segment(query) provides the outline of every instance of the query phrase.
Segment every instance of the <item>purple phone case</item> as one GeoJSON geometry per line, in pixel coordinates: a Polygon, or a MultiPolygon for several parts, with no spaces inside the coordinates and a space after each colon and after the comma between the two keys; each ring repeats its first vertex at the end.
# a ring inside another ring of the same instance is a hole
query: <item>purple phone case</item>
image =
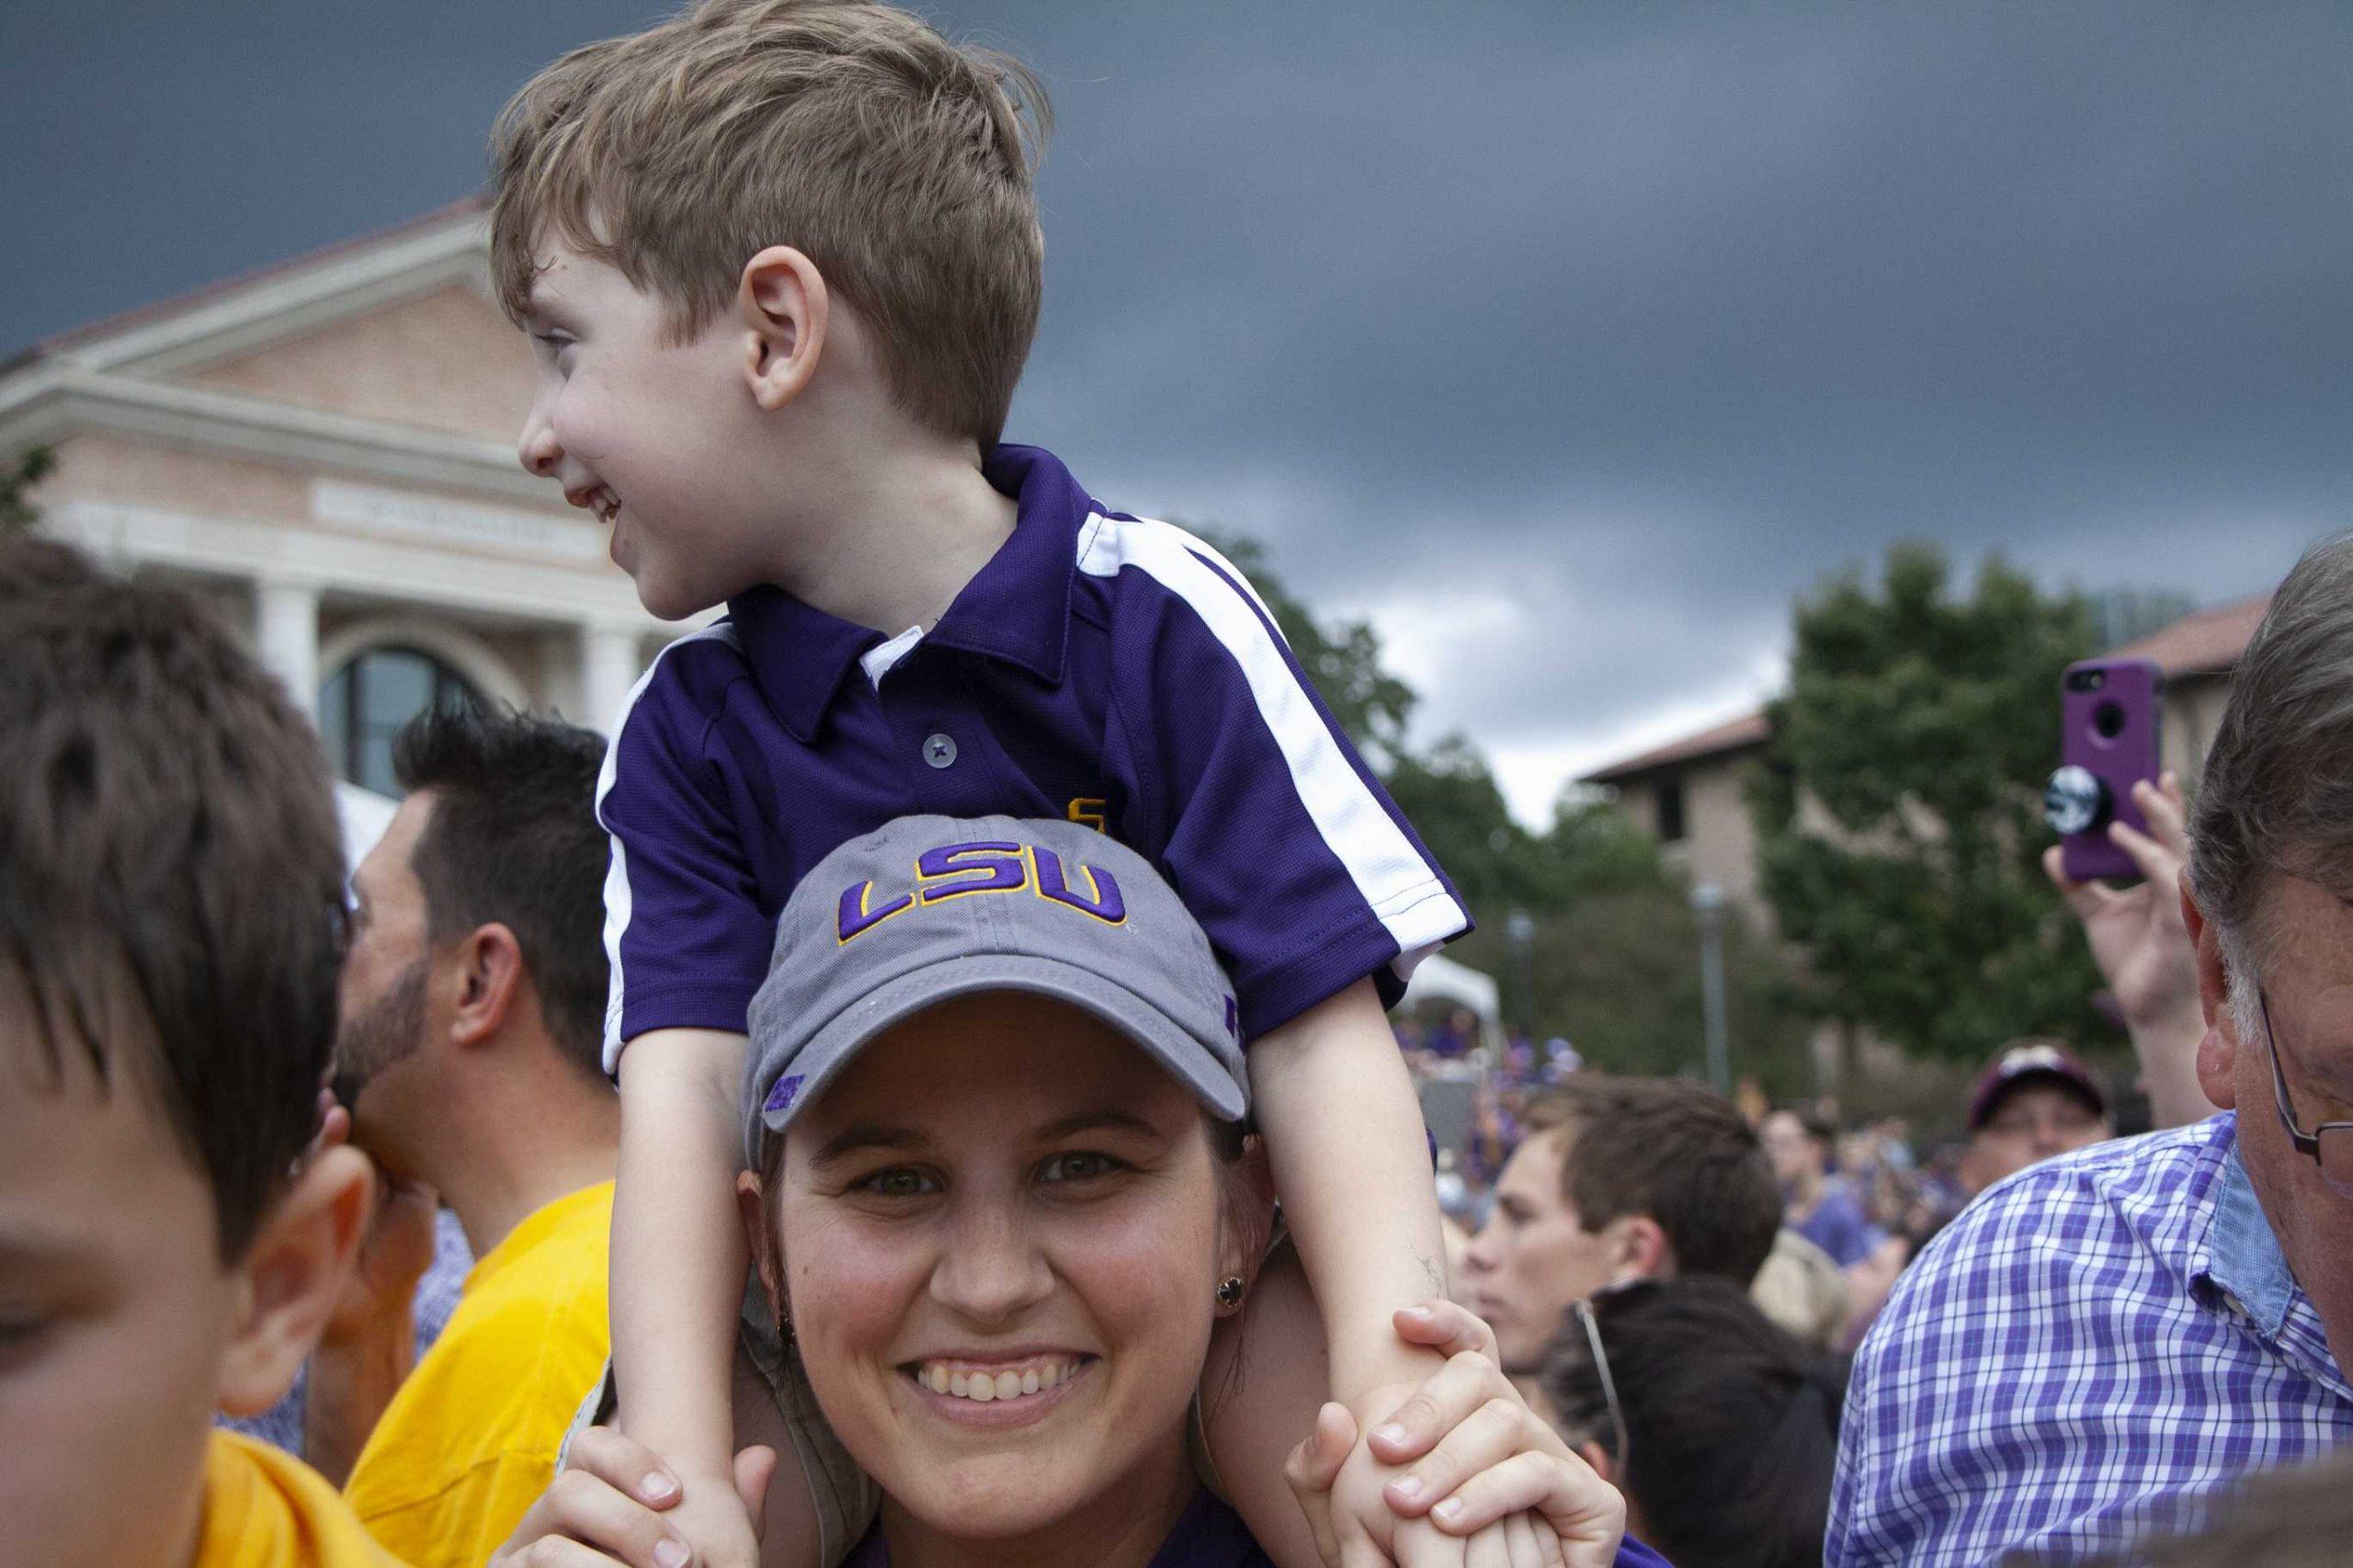
{"type": "MultiPolygon", "coordinates": [[[[2145,834],[2149,827],[2131,793],[2135,782],[2155,781],[2160,772],[2158,694],[2162,679],[2156,664],[2144,658],[2092,659],[2071,665],[2062,682],[2063,763],[2083,767],[2102,780],[2110,802],[2110,817],[2145,834]],[[2103,677],[2098,690],[2079,690],[2074,676],[2094,671],[2103,677]],[[2101,733],[2100,717],[2112,704],[2111,734],[2101,733]]],[[[2106,820],[2088,833],[2062,835],[2063,869],[2074,881],[2137,879],[2141,873],[2130,857],[2109,841],[2106,820]]]]}

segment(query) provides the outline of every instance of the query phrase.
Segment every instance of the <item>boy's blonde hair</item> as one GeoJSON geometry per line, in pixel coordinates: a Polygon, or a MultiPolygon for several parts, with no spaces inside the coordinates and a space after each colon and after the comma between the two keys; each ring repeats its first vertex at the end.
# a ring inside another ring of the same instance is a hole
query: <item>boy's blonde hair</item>
{"type": "Polygon", "coordinates": [[[577,48],[538,74],[505,108],[493,132],[493,270],[502,307],[521,318],[544,245],[552,238],[608,265],[668,304],[668,330],[684,340],[734,304],[745,263],[769,244],[798,247],[874,332],[890,389],[899,404],[925,425],[990,446],[998,438],[1035,329],[1042,290],[1042,249],[1031,174],[1051,112],[1037,79],[1010,57],[953,44],[918,17],[870,0],[709,0],[650,30],[577,48]]]}

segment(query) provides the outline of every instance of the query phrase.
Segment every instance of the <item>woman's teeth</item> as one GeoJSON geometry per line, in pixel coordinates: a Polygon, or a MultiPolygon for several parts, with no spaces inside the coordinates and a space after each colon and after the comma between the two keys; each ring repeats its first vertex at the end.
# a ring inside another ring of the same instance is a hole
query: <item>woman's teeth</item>
{"type": "Polygon", "coordinates": [[[1058,1357],[1042,1358],[1003,1369],[974,1369],[952,1366],[945,1361],[924,1362],[914,1374],[916,1381],[934,1392],[981,1403],[1011,1399],[1053,1389],[1075,1376],[1084,1364],[1080,1358],[1058,1357]]]}

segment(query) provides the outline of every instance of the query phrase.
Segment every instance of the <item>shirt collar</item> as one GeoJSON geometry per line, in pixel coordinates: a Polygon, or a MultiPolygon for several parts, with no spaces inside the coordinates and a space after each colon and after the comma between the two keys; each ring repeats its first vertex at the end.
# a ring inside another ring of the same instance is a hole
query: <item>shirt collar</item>
{"type": "MultiPolygon", "coordinates": [[[[923,641],[1009,662],[1052,684],[1062,679],[1080,526],[1097,506],[1062,463],[1042,449],[999,444],[983,462],[983,474],[995,489],[1017,499],[1015,531],[959,594],[923,641]]],[[[728,608],[772,710],[799,742],[811,742],[847,676],[864,652],[886,640],[886,633],[841,619],[771,585],[759,585],[730,600],[728,608]]]]}
{"type": "Polygon", "coordinates": [[[2214,1192],[2211,1223],[2201,1261],[2192,1273],[2237,1303],[2257,1333],[2268,1341],[2279,1337],[2299,1290],[2280,1247],[2246,1175],[2234,1136],[2231,1141],[2214,1192]]]}

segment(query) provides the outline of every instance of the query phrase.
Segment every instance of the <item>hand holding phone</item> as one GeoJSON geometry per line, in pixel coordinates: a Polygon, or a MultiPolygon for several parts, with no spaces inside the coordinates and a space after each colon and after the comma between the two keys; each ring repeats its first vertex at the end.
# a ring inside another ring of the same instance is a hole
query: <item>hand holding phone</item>
{"type": "Polygon", "coordinates": [[[2132,879],[2140,873],[2131,857],[2109,840],[2109,824],[2119,821],[2145,835],[2150,829],[2135,799],[2135,784],[2158,780],[2161,675],[2154,662],[2139,658],[2102,658],[2071,665],[2062,678],[2062,765],[2052,775],[2045,790],[2045,817],[2061,839],[2063,872],[2073,881],[2132,879]]]}

